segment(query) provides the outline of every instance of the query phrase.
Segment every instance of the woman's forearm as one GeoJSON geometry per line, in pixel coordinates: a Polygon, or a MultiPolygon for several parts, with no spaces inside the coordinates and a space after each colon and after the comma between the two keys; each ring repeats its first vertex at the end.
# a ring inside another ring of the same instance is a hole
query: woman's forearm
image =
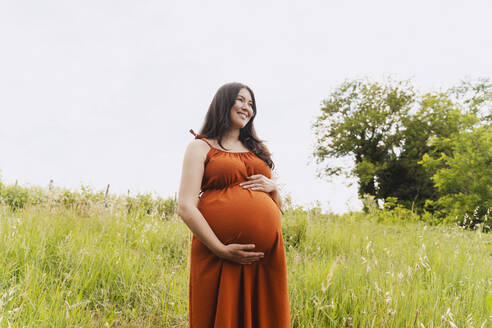
{"type": "Polygon", "coordinates": [[[280,195],[278,191],[279,190],[275,190],[270,193],[273,199],[277,204],[282,214],[284,214],[283,210],[282,209],[282,203],[280,195]]]}
{"type": "Polygon", "coordinates": [[[196,237],[208,248],[215,254],[217,255],[221,254],[224,244],[219,240],[202,214],[196,206],[188,206],[181,210],[180,210],[178,214],[196,237]]]}

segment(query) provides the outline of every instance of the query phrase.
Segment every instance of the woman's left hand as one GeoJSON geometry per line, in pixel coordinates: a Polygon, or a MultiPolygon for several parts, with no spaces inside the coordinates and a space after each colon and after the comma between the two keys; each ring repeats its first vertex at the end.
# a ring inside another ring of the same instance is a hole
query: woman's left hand
{"type": "Polygon", "coordinates": [[[269,193],[273,192],[273,191],[277,190],[277,186],[273,180],[268,178],[261,174],[255,174],[257,175],[252,175],[246,178],[249,180],[238,184],[244,188],[251,188],[251,190],[263,191],[269,193]]]}

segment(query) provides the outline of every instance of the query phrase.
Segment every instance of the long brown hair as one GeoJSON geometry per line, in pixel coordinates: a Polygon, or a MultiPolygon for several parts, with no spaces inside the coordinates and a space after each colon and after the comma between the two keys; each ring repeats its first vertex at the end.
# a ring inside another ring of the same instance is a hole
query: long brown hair
{"type": "Polygon", "coordinates": [[[231,82],[223,85],[219,88],[213,98],[208,110],[202,127],[199,132],[200,135],[217,140],[219,145],[224,149],[227,149],[222,146],[222,140],[224,136],[232,127],[232,123],[230,117],[230,111],[234,104],[240,89],[245,88],[250,92],[252,99],[253,115],[245,127],[240,129],[239,139],[249,150],[253,152],[267,164],[273,170],[274,164],[271,158],[271,154],[264,145],[264,140],[259,139],[256,133],[253,122],[257,112],[254,94],[250,87],[238,82],[231,82]]]}

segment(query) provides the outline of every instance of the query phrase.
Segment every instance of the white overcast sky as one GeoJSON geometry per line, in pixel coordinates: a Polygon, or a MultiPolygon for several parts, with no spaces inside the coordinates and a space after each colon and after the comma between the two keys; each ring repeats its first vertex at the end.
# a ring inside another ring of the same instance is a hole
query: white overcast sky
{"type": "Polygon", "coordinates": [[[218,87],[226,82],[239,81],[250,85],[256,95],[258,111],[255,124],[259,137],[267,141],[277,168],[276,176],[284,194],[290,194],[295,203],[308,206],[319,199],[324,209],[339,213],[360,207],[355,186],[347,187],[342,179],[330,183],[315,177],[316,168],[309,156],[313,148],[314,138],[310,127],[319,112],[321,101],[345,79],[363,77],[379,79],[388,74],[398,79],[412,79],[415,85],[423,90],[435,90],[456,84],[463,78],[492,77],[492,4],[491,0],[341,1],[269,1],[265,0],[235,1],[103,1],[42,1],[0,0],[0,168],[2,182],[44,186],[53,178],[56,185],[78,190],[82,183],[100,191],[109,183],[113,193],[152,192],[163,197],[172,196],[178,190],[184,149],[193,138],[188,129],[199,130],[211,100],[218,87]]]}

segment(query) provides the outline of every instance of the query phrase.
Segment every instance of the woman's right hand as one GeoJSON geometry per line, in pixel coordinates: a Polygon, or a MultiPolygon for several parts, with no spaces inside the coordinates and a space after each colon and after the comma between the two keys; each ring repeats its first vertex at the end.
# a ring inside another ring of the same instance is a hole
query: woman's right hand
{"type": "Polygon", "coordinates": [[[252,252],[251,250],[255,248],[255,244],[228,244],[223,247],[217,255],[221,258],[237,263],[242,264],[250,264],[256,262],[264,257],[264,252],[252,252]]]}

